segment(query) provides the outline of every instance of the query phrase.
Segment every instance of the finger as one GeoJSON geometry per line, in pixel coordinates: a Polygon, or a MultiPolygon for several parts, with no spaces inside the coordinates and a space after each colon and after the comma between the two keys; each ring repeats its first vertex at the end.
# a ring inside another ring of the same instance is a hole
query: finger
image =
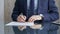
{"type": "Polygon", "coordinates": [[[26,21],[20,20],[20,22],[24,22],[26,21]]]}
{"type": "Polygon", "coordinates": [[[24,16],[25,21],[26,20],[26,16],[24,16]]]}
{"type": "Polygon", "coordinates": [[[26,19],[26,16],[21,16],[25,19],[26,19]]]}
{"type": "Polygon", "coordinates": [[[23,20],[24,20],[24,17],[22,16],[19,17],[23,20]]]}
{"type": "Polygon", "coordinates": [[[36,20],[34,18],[30,21],[34,22],[36,20]]]}
{"type": "Polygon", "coordinates": [[[32,18],[31,18],[27,21],[32,22],[32,18]]]}
{"type": "Polygon", "coordinates": [[[19,16],[18,19],[19,20],[25,21],[23,17],[21,16],[19,16]]]}
{"type": "Polygon", "coordinates": [[[18,22],[25,22],[25,20],[24,20],[20,18],[19,20],[18,18],[18,22]]]}
{"type": "Polygon", "coordinates": [[[20,18],[16,20],[18,21],[16,22],[25,22],[25,20],[23,20],[20,18]]]}
{"type": "Polygon", "coordinates": [[[22,16],[20,17],[24,20],[26,20],[26,16],[22,16]]]}
{"type": "Polygon", "coordinates": [[[31,18],[30,21],[33,22],[37,19],[35,18],[31,18]]]}
{"type": "Polygon", "coordinates": [[[19,15],[18,19],[20,19],[20,18],[24,20],[23,15],[19,15]]]}
{"type": "Polygon", "coordinates": [[[31,22],[33,22],[35,20],[31,18],[30,21],[31,22]]]}

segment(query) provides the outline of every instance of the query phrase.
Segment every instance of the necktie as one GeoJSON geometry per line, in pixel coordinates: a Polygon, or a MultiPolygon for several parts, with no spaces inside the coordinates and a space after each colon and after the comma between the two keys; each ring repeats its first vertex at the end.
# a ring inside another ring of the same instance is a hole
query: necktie
{"type": "Polygon", "coordinates": [[[34,8],[34,0],[30,0],[30,10],[32,10],[33,12],[34,8]]]}

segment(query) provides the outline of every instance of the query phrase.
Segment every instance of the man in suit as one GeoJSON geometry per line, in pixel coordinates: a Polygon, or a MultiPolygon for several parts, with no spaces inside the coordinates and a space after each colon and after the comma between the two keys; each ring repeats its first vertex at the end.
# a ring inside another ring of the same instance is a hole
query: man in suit
{"type": "Polygon", "coordinates": [[[56,21],[57,19],[59,19],[59,14],[58,14],[58,10],[55,4],[55,1],[54,0],[16,0],[16,2],[15,2],[15,7],[14,6],[13,13],[12,13],[12,19],[13,19],[13,21],[18,21],[18,22],[26,22],[27,20],[28,22],[34,22],[35,20],[40,20],[40,21],[38,21],[39,23],[36,22],[37,24],[35,24],[35,26],[27,27],[26,26],[13,27],[13,30],[14,30],[15,34],[57,34],[58,26],[54,24],[52,24],[53,21],[56,21]],[[37,25],[37,24],[40,24],[43,25],[43,29],[42,30],[40,30],[40,25],[37,25]],[[20,15],[21,13],[23,13],[23,15],[20,15]],[[20,29],[24,30],[22,31],[20,29]],[[20,28],[20,29],[17,28],[20,28]],[[36,27],[36,26],[38,26],[36,27]],[[34,28],[33,28],[34,27],[34,28]]]}

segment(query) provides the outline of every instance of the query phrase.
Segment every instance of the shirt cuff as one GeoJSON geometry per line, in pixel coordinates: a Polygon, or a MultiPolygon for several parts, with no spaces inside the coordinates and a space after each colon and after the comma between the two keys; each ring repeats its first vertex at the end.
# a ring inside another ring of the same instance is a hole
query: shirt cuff
{"type": "Polygon", "coordinates": [[[44,17],[43,14],[40,14],[41,17],[44,17]]]}

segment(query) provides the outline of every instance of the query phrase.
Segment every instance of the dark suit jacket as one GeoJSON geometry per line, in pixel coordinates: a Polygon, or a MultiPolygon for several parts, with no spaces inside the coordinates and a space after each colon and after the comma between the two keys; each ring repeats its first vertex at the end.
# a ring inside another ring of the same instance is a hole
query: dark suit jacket
{"type": "MultiPolygon", "coordinates": [[[[44,19],[41,21],[45,24],[46,24],[47,28],[49,28],[49,25],[48,27],[49,23],[50,23],[58,19],[59,19],[58,9],[57,8],[55,4],[55,1],[53,0],[39,0],[39,2],[38,6],[39,4],[38,9],[38,15],[41,14],[45,15],[44,16],[44,19]],[[44,22],[48,22],[48,24],[47,26],[47,23],[44,22]]],[[[22,13],[27,16],[28,12],[27,11],[27,0],[16,0],[14,9],[13,10],[12,17],[13,21],[17,21],[17,17],[21,14],[19,13],[22,13]]],[[[45,28],[46,28],[46,27],[45,26],[45,28]]],[[[56,29],[56,28],[55,27],[55,29],[56,29]]]]}

